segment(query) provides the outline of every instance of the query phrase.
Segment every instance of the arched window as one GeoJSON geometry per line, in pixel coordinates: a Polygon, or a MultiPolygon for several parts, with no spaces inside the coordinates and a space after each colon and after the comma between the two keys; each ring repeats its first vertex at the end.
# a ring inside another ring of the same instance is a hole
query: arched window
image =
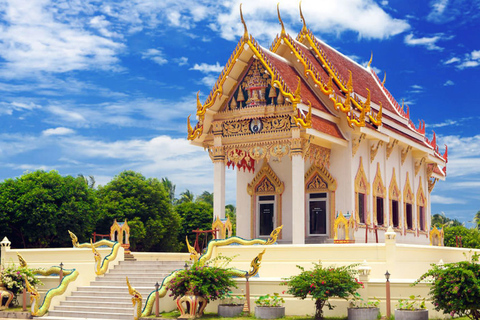
{"type": "Polygon", "coordinates": [[[247,191],[251,197],[251,218],[253,223],[251,225],[251,237],[268,237],[275,228],[281,225],[281,202],[281,196],[284,190],[284,184],[277,176],[269,165],[267,160],[264,160],[262,167],[252,181],[247,186],[247,191]]]}
{"type": "Polygon", "coordinates": [[[362,157],[360,157],[360,162],[358,170],[356,175],[355,182],[355,207],[357,222],[362,224],[369,223],[369,219],[367,215],[367,196],[369,193],[370,186],[367,179],[363,166],[362,157]]]}
{"type": "Polygon", "coordinates": [[[389,197],[390,219],[390,225],[394,228],[401,228],[400,210],[401,198],[401,194],[400,190],[396,181],[396,177],[395,168],[393,168],[392,178],[389,187],[389,197]]]}
{"type": "Polygon", "coordinates": [[[377,163],[377,171],[374,179],[373,186],[373,203],[374,219],[374,223],[379,226],[383,226],[386,225],[386,222],[384,210],[386,194],[386,189],[383,183],[380,169],[380,165],[381,164],[377,163]]]}
{"type": "Polygon", "coordinates": [[[427,203],[425,195],[423,189],[422,180],[420,176],[419,178],[419,186],[417,192],[417,213],[418,211],[417,226],[418,230],[423,231],[427,231],[426,218],[426,203],[427,203]]]}
{"type": "Polygon", "coordinates": [[[406,181],[405,186],[403,191],[404,205],[404,216],[405,226],[406,230],[415,230],[415,225],[413,220],[414,216],[413,212],[414,204],[414,196],[411,188],[410,185],[409,173],[407,171],[406,181]]]}

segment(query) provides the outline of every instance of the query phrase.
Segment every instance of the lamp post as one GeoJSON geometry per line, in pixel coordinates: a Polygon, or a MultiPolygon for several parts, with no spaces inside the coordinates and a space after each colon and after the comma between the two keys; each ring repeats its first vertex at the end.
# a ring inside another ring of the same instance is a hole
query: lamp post
{"type": "Polygon", "coordinates": [[[185,260],[184,269],[187,270],[188,269],[188,265],[186,261],[185,260]]]}
{"type": "Polygon", "coordinates": [[[60,283],[61,283],[63,279],[63,264],[61,261],[60,266],[60,275],[59,273],[60,283]]]}
{"type": "Polygon", "coordinates": [[[155,316],[158,317],[159,317],[159,291],[158,291],[160,286],[158,282],[156,282],[155,287],[155,302],[156,306],[155,311],[155,316]]]}
{"type": "Polygon", "coordinates": [[[25,297],[27,297],[26,286],[26,282],[25,278],[22,279],[23,291],[23,311],[26,311],[27,310],[26,306],[27,302],[27,298],[25,297]]]}
{"type": "Polygon", "coordinates": [[[250,315],[250,296],[249,279],[249,274],[250,273],[246,272],[246,278],[245,276],[246,282],[246,292],[245,297],[246,299],[243,310],[244,314],[250,315]]]}
{"type": "Polygon", "coordinates": [[[391,315],[391,301],[390,294],[390,283],[389,278],[390,280],[390,274],[387,269],[385,274],[386,282],[386,318],[389,319],[390,319],[391,315]]]}

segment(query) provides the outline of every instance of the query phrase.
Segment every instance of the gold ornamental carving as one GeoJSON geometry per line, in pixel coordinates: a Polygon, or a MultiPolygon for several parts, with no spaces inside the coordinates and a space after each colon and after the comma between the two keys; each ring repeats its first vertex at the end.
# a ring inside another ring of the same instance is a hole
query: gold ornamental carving
{"type": "Polygon", "coordinates": [[[281,115],[283,116],[271,117],[267,118],[247,119],[232,121],[227,121],[223,122],[222,131],[223,136],[226,137],[241,135],[262,133],[266,133],[282,131],[289,131],[291,128],[291,115],[281,115]],[[255,129],[253,129],[252,123],[256,125],[255,129]]]}
{"type": "Polygon", "coordinates": [[[306,153],[305,157],[307,158],[314,164],[318,167],[324,167],[329,168],[331,150],[326,148],[308,143],[308,149],[304,148],[306,149],[306,153]]]}
{"type": "Polygon", "coordinates": [[[417,176],[420,169],[423,164],[424,162],[425,164],[426,159],[424,156],[420,161],[416,162],[415,163],[415,176],[417,176]]]}
{"type": "Polygon", "coordinates": [[[388,160],[396,144],[398,144],[399,141],[395,139],[394,140],[388,143],[386,147],[386,152],[387,160],[388,160]]]}
{"type": "Polygon", "coordinates": [[[214,162],[224,162],[225,160],[225,152],[223,147],[221,146],[216,146],[208,148],[209,155],[213,163],[214,162]]]}
{"type": "Polygon", "coordinates": [[[439,179],[437,178],[430,177],[428,180],[428,189],[429,193],[431,193],[436,183],[439,179]]]}
{"type": "Polygon", "coordinates": [[[302,155],[303,157],[302,146],[302,139],[300,138],[295,138],[291,140],[291,155],[302,155]]]}
{"type": "Polygon", "coordinates": [[[244,150],[234,149],[236,148],[232,148],[228,150],[227,155],[227,160],[231,161],[236,164],[238,165],[244,159],[247,154],[244,150]]]}
{"type": "Polygon", "coordinates": [[[358,193],[362,193],[366,195],[370,194],[370,185],[368,182],[368,180],[363,167],[363,161],[361,156],[358,170],[355,179],[355,192],[358,193]]]}
{"type": "Polygon", "coordinates": [[[357,152],[360,145],[362,141],[366,138],[366,134],[362,133],[358,138],[354,138],[352,141],[352,157],[355,156],[356,152],[357,152]]]}
{"type": "Polygon", "coordinates": [[[321,167],[314,165],[312,165],[304,176],[304,180],[306,181],[306,191],[311,192],[318,192],[335,191],[337,186],[336,180],[334,179],[325,167],[321,167]]]}
{"type": "Polygon", "coordinates": [[[273,193],[278,194],[282,194],[284,190],[284,184],[278,177],[268,163],[265,159],[262,167],[252,181],[247,186],[247,191],[250,196],[260,193],[266,193],[270,194],[273,193]]]}
{"type": "Polygon", "coordinates": [[[379,141],[376,145],[372,145],[370,149],[370,160],[372,164],[378,152],[380,147],[383,145],[383,141],[379,141]]]}
{"type": "Polygon", "coordinates": [[[401,164],[403,165],[409,152],[412,148],[412,146],[407,146],[406,148],[402,149],[401,154],[401,164]]]}

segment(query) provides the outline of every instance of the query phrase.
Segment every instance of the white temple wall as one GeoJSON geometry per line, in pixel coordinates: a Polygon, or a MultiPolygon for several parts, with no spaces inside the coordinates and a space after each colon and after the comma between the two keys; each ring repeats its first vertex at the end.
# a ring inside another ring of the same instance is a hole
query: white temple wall
{"type": "MultiPolygon", "coordinates": [[[[269,165],[278,177],[284,184],[285,188],[281,198],[282,200],[281,208],[282,214],[282,221],[283,227],[281,235],[281,240],[289,242],[293,241],[292,240],[292,196],[292,161],[288,156],[284,156],[280,161],[273,161],[270,159],[269,165]]],[[[278,214],[278,205],[276,209],[277,210],[276,215],[278,214]]]]}
{"type": "MultiPolygon", "coordinates": [[[[235,169],[237,173],[236,184],[236,204],[237,224],[237,228],[236,232],[237,236],[247,239],[251,238],[250,232],[251,214],[251,197],[247,191],[247,185],[251,182],[255,175],[255,173],[252,173],[246,170],[245,171],[241,170],[235,169]]],[[[257,163],[255,166],[256,172],[260,168],[257,163]]]]}
{"type": "Polygon", "coordinates": [[[335,214],[341,212],[345,215],[348,211],[351,214],[355,206],[353,194],[354,190],[354,173],[352,173],[351,158],[351,147],[345,147],[333,145],[331,149],[330,162],[330,166],[328,169],[330,173],[337,183],[337,188],[335,192],[335,214]]]}

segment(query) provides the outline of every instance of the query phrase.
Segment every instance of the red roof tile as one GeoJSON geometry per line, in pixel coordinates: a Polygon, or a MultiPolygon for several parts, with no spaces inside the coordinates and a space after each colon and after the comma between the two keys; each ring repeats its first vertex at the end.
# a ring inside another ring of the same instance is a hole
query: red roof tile
{"type": "Polygon", "coordinates": [[[313,115],[312,118],[312,128],[316,130],[332,136],[343,140],[346,140],[340,130],[336,124],[328,120],[313,115]]]}

